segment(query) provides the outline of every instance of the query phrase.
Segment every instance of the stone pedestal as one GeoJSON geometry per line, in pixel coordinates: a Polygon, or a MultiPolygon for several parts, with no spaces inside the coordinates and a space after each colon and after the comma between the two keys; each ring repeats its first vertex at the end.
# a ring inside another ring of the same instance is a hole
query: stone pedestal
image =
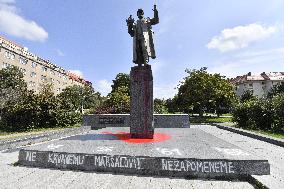
{"type": "Polygon", "coordinates": [[[131,97],[130,108],[130,132],[132,138],[153,138],[154,133],[153,114],[153,78],[150,64],[145,66],[136,66],[131,68],[130,77],[130,83],[131,81],[130,88],[131,97]]]}

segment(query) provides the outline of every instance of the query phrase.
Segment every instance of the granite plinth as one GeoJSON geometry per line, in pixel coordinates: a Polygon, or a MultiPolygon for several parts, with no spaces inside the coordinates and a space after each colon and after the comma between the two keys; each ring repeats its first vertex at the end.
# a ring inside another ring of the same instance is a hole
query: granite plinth
{"type": "Polygon", "coordinates": [[[139,174],[182,177],[195,177],[208,178],[225,177],[232,178],[247,175],[265,175],[270,174],[270,167],[268,161],[254,155],[198,129],[185,128],[183,129],[156,129],[154,139],[131,139],[129,129],[124,128],[107,128],[99,130],[93,130],[86,134],[73,136],[63,139],[21,149],[19,153],[19,165],[64,169],[91,171],[99,171],[140,175],[139,174]]]}
{"type": "MultiPolygon", "coordinates": [[[[108,127],[130,127],[130,114],[92,114],[88,115],[83,115],[83,121],[82,126],[91,126],[92,129],[95,130],[108,127]]],[[[188,128],[190,127],[189,118],[188,114],[155,114],[153,115],[154,119],[154,128],[188,128]]]]}
{"type": "Polygon", "coordinates": [[[130,132],[132,138],[149,138],[149,139],[153,138],[154,131],[153,114],[153,79],[151,67],[149,64],[144,66],[136,66],[131,68],[130,77],[130,132]]]}

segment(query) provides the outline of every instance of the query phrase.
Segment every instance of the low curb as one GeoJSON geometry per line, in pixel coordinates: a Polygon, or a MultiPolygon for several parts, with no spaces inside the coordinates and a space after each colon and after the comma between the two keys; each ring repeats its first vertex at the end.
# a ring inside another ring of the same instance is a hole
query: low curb
{"type": "Polygon", "coordinates": [[[34,134],[18,137],[8,139],[0,141],[0,151],[7,150],[12,150],[18,148],[18,147],[28,145],[34,143],[44,142],[44,141],[56,139],[64,137],[71,135],[78,134],[86,132],[90,130],[90,127],[80,127],[76,128],[67,128],[63,130],[55,131],[49,131],[38,134],[34,134]]]}
{"type": "Polygon", "coordinates": [[[253,138],[259,140],[266,142],[282,147],[284,147],[284,140],[278,140],[274,138],[258,134],[252,132],[237,128],[230,127],[228,126],[223,126],[219,124],[213,123],[210,125],[214,126],[218,127],[217,128],[229,131],[236,133],[253,138]]]}

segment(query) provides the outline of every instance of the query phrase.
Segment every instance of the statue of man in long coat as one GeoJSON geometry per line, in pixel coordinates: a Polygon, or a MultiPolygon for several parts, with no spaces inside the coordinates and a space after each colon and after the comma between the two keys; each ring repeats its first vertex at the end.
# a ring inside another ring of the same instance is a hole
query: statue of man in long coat
{"type": "Polygon", "coordinates": [[[128,28],[128,32],[133,39],[133,62],[139,66],[142,66],[142,64],[146,65],[149,61],[149,56],[153,59],[157,58],[156,57],[153,39],[153,35],[152,26],[159,23],[159,21],[158,11],[155,4],[154,7],[154,18],[144,18],[144,12],[142,9],[138,9],[137,14],[139,20],[135,21],[132,17],[132,15],[126,20],[128,28]]]}

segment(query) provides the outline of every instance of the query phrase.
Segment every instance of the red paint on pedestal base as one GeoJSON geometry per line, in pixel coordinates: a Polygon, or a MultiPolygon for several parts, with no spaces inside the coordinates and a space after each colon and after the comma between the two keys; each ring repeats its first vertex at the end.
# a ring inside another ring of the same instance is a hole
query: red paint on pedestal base
{"type": "Polygon", "coordinates": [[[143,139],[135,138],[131,138],[131,134],[130,133],[122,132],[115,133],[107,132],[102,132],[102,134],[109,134],[114,136],[118,138],[118,139],[128,143],[151,143],[162,142],[170,139],[172,137],[166,134],[160,133],[155,133],[153,137],[153,139],[143,139]]]}

